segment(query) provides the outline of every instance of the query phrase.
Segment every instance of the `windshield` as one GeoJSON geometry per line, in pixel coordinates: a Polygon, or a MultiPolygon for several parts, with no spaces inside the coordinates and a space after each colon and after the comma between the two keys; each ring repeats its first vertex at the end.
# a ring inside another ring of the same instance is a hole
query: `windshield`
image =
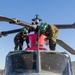
{"type": "Polygon", "coordinates": [[[36,70],[36,65],[35,58],[35,54],[33,53],[28,53],[30,52],[26,53],[27,52],[23,53],[11,55],[11,59],[13,71],[19,72],[17,71],[21,72],[19,71],[27,71],[25,72],[29,71],[36,70]]]}
{"type": "MultiPolygon", "coordinates": [[[[53,74],[67,75],[71,75],[68,73],[72,73],[71,72],[70,69],[71,71],[70,65],[70,61],[69,57],[65,55],[60,53],[61,54],[53,53],[48,52],[50,53],[42,52],[40,52],[40,61],[41,71],[39,72],[43,72],[42,71],[46,73],[46,72],[55,73],[53,74]]],[[[12,70],[12,72],[16,72],[20,73],[27,72],[36,72],[37,68],[36,61],[36,57],[35,52],[21,52],[23,53],[19,53],[15,54],[17,53],[10,55],[11,62],[10,69],[7,70],[13,69],[12,70]]]]}
{"type": "Polygon", "coordinates": [[[59,54],[57,54],[53,53],[55,54],[47,53],[41,53],[41,69],[47,71],[57,73],[59,73],[63,75],[69,75],[69,63],[68,60],[69,62],[69,57],[65,56],[67,55],[59,54]]]}

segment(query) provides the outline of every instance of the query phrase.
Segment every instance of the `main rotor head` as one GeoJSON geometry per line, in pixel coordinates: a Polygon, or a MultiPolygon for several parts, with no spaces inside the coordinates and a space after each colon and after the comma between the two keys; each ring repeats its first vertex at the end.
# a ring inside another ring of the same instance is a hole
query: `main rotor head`
{"type": "Polygon", "coordinates": [[[35,25],[39,24],[40,20],[41,21],[43,20],[37,17],[39,16],[37,14],[36,17],[31,20],[33,21],[32,24],[37,24],[35,25]]]}

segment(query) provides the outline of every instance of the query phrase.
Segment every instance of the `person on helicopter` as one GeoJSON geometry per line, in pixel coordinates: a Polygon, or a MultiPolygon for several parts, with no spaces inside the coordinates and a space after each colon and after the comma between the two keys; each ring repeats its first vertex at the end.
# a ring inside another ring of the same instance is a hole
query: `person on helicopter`
{"type": "Polygon", "coordinates": [[[19,32],[14,38],[14,43],[15,45],[14,50],[21,50],[23,49],[23,44],[25,40],[28,48],[29,48],[29,40],[28,33],[29,33],[27,28],[23,28],[22,31],[19,32]],[[18,48],[19,48],[20,49],[18,49],[18,48]]]}
{"type": "Polygon", "coordinates": [[[50,51],[51,50],[55,50],[56,44],[56,39],[58,35],[58,28],[54,25],[52,25],[45,23],[42,22],[40,25],[40,35],[43,34],[46,36],[45,41],[47,41],[46,45],[47,44],[48,45],[49,44],[50,51]]]}

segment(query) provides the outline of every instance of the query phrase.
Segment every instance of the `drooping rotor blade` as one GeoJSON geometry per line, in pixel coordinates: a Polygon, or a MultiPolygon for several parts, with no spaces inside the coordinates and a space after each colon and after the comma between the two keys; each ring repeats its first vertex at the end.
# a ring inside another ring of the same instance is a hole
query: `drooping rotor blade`
{"type": "MultiPolygon", "coordinates": [[[[14,21],[17,21],[15,24],[22,26],[28,27],[36,29],[37,25],[32,25],[30,24],[17,19],[14,19],[14,21]]],[[[11,21],[10,23],[12,23],[11,21]]]]}
{"type": "Polygon", "coordinates": [[[57,39],[57,44],[58,44],[65,49],[72,54],[74,54],[75,56],[75,50],[73,49],[68,45],[61,40],[57,39]]]}
{"type": "MultiPolygon", "coordinates": [[[[32,25],[28,23],[27,23],[15,18],[9,18],[4,16],[0,16],[0,21],[2,21],[9,22],[9,23],[18,25],[28,27],[36,29],[37,26],[36,25],[32,25]]],[[[59,29],[64,29],[75,28],[75,23],[71,24],[53,24],[59,29]]]]}
{"type": "Polygon", "coordinates": [[[66,29],[75,28],[75,23],[73,24],[64,24],[56,25],[55,23],[55,26],[59,29],[66,29]]]}
{"type": "Polygon", "coordinates": [[[21,26],[30,27],[36,29],[36,25],[34,25],[34,26],[28,23],[22,21],[15,18],[9,18],[4,16],[0,16],[0,21],[10,22],[8,23],[12,24],[16,24],[21,26]]]}
{"type": "Polygon", "coordinates": [[[0,21],[10,22],[14,22],[12,23],[16,22],[12,19],[4,16],[0,16],[0,21]]]}
{"type": "MultiPolygon", "coordinates": [[[[75,28],[75,23],[73,24],[64,24],[56,25],[55,23],[55,26],[59,29],[68,29],[75,28]]],[[[36,29],[37,26],[36,25],[32,25],[22,21],[14,19],[14,21],[17,21],[17,23],[15,24],[27,27],[30,27],[36,29]]]]}
{"type": "Polygon", "coordinates": [[[19,32],[24,28],[21,28],[12,30],[6,31],[4,31],[0,32],[1,34],[1,36],[6,36],[6,35],[18,32],[19,32]]]}
{"type": "Polygon", "coordinates": [[[0,31],[0,39],[2,37],[2,33],[0,31]]]}

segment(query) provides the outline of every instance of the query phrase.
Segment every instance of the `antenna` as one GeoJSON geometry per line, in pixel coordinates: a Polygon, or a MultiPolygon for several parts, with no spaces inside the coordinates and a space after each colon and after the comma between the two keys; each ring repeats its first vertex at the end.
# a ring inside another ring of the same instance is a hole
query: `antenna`
{"type": "MultiPolygon", "coordinates": [[[[38,27],[38,33],[37,31],[38,36],[36,37],[38,37],[38,41],[39,41],[40,33],[40,27],[38,25],[41,20],[42,22],[42,19],[38,18],[38,15],[36,15],[35,18],[32,19],[32,25],[37,25],[38,27]]],[[[39,48],[39,44],[38,42],[36,53],[37,61],[36,59],[37,63],[37,72],[40,72],[41,68],[40,61],[40,53],[39,48]]]]}

